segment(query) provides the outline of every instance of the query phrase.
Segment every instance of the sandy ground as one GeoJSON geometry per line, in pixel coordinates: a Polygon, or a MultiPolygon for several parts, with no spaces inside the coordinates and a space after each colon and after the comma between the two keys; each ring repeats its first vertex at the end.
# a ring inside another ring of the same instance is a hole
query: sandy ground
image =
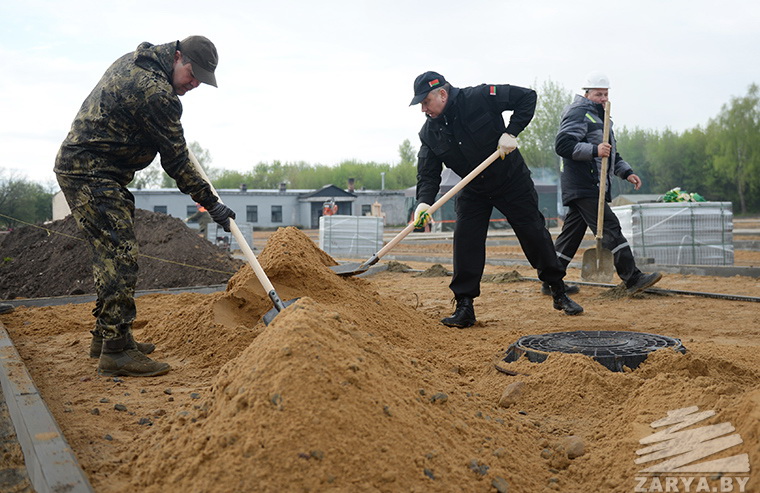
{"type": "MultiPolygon", "coordinates": [[[[301,233],[291,227],[273,234],[260,259],[282,299],[301,298],[266,327],[259,318],[272,306],[247,266],[230,281],[227,291],[213,294],[150,295],[138,298],[137,338],[157,343],[156,359],[171,363],[173,370],[165,376],[147,379],[97,377],[95,360],[87,358],[93,304],[20,309],[0,317],[96,491],[197,492],[237,491],[388,491],[633,492],[644,477],[646,491],[678,491],[639,471],[652,464],[635,464],[641,440],[657,431],[649,425],[677,409],[693,406],[716,415],[692,427],[730,422],[743,442],[708,459],[748,454],[751,472],[730,477],[732,489],[702,491],[760,491],[760,305],[753,303],[688,296],[638,295],[634,297],[611,297],[609,289],[586,286],[573,298],[585,307],[585,313],[572,318],[552,309],[550,298],[540,294],[537,282],[482,283],[482,295],[475,302],[478,324],[465,330],[444,327],[437,322],[452,311],[449,277],[423,277],[413,273],[383,272],[364,279],[337,277],[326,267],[334,263],[301,233]],[[556,354],[543,363],[500,363],[518,375],[508,375],[495,369],[507,348],[521,336],[571,330],[616,330],[660,334],[681,339],[688,352],[658,351],[636,370],[615,374],[585,356],[556,354]],[[506,388],[517,381],[525,385],[508,408],[498,405],[506,388]]],[[[745,277],[722,278],[666,274],[658,288],[760,296],[760,279],[745,277]]],[[[512,273],[536,277],[529,267],[487,267],[487,274],[512,273]]],[[[693,492],[700,479],[719,489],[721,478],[709,473],[691,473],[693,492]]],[[[578,269],[571,269],[567,280],[580,279],[578,269]]],[[[425,269],[431,265],[410,263],[412,268],[425,269]]]]}

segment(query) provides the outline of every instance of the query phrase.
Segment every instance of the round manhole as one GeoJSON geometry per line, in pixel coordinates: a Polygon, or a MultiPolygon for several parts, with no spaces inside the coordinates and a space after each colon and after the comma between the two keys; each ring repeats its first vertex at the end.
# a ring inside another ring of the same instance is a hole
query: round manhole
{"type": "Polygon", "coordinates": [[[504,361],[509,362],[515,361],[524,355],[532,362],[542,363],[552,352],[577,353],[589,356],[610,370],[622,372],[624,366],[635,370],[647,357],[649,353],[661,348],[670,348],[685,354],[686,350],[679,339],[655,334],[620,331],[573,331],[524,336],[508,347],[504,361]]]}

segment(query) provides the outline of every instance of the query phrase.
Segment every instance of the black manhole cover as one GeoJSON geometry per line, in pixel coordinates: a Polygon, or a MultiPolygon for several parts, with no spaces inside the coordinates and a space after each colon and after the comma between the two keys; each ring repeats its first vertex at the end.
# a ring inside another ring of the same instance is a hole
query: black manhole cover
{"type": "Polygon", "coordinates": [[[622,372],[624,366],[634,370],[646,359],[649,353],[661,348],[670,348],[685,354],[686,350],[679,339],[655,334],[620,331],[573,331],[524,336],[508,347],[504,360],[511,363],[524,355],[532,362],[542,363],[552,352],[577,353],[589,356],[610,370],[622,372]]]}

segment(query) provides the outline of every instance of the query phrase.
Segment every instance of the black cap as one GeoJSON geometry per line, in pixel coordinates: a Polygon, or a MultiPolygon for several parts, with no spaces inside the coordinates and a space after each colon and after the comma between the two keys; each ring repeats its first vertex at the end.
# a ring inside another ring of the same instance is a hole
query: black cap
{"type": "Polygon", "coordinates": [[[214,73],[218,63],[218,56],[217,51],[214,45],[208,38],[201,36],[189,36],[180,42],[179,49],[184,57],[188,58],[192,64],[193,75],[201,82],[217,87],[217,83],[214,73]]]}
{"type": "Polygon", "coordinates": [[[418,76],[414,82],[414,97],[409,106],[418,104],[423,101],[429,92],[433,90],[441,87],[447,83],[444,77],[436,72],[428,71],[418,76]]]}

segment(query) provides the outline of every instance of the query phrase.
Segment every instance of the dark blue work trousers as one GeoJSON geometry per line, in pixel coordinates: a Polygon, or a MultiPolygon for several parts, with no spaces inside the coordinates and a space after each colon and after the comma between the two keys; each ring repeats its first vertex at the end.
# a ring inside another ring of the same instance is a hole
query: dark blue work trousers
{"type": "MultiPolygon", "coordinates": [[[[594,198],[580,198],[572,201],[567,205],[569,209],[564,222],[563,227],[556,241],[556,253],[562,265],[566,268],[576,253],[588,228],[595,234],[597,229],[598,199],[594,198]]],[[[620,222],[608,204],[604,203],[604,209],[602,247],[612,252],[614,265],[618,276],[629,286],[636,282],[642,274],[635,264],[633,253],[627,240],[622,233],[620,222]]]]}

